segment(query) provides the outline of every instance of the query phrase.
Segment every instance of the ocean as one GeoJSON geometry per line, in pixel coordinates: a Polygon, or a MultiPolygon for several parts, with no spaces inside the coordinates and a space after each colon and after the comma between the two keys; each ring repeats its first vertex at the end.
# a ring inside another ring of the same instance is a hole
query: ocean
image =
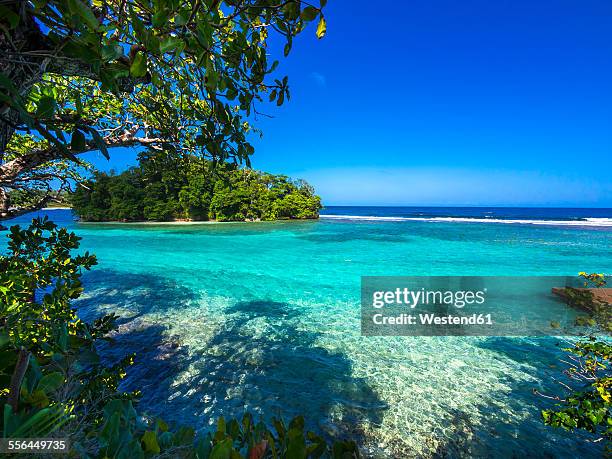
{"type": "MultiPolygon", "coordinates": [[[[540,411],[552,403],[532,392],[558,393],[563,338],[451,337],[363,337],[360,332],[360,276],[491,275],[501,276],[576,275],[579,271],[612,273],[612,209],[458,208],[397,207],[327,207],[318,221],[203,224],[100,224],[75,222],[69,210],[42,211],[55,221],[72,229],[82,238],[81,250],[97,254],[99,265],[84,274],[85,295],[76,302],[82,316],[89,319],[112,311],[122,316],[120,333],[105,352],[110,362],[133,350],[138,358],[123,387],[144,391],[140,408],[172,422],[208,429],[218,416],[239,416],[246,410],[268,421],[274,416],[306,415],[308,428],[333,436],[354,437],[361,445],[366,457],[496,456],[587,457],[601,454],[603,445],[585,442],[587,435],[567,433],[541,425],[540,411]]],[[[28,223],[29,215],[16,221],[28,223]]]]}

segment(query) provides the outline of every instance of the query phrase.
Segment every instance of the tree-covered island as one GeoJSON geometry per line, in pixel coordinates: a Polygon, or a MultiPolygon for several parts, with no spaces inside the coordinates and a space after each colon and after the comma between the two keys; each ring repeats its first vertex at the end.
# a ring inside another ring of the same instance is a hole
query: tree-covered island
{"type": "Polygon", "coordinates": [[[96,172],[91,180],[78,187],[71,199],[74,211],[83,221],[167,221],[186,220],[247,221],[289,219],[311,219],[318,218],[321,202],[319,196],[315,195],[313,187],[303,180],[294,180],[282,175],[275,175],[239,167],[233,164],[217,163],[194,156],[152,151],[142,153],[139,158],[139,165],[131,168],[120,174],[111,174],[96,172]]]}

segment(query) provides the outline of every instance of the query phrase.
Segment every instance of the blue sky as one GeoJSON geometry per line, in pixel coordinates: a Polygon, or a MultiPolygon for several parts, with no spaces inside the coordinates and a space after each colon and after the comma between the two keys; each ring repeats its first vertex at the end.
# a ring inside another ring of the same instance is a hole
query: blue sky
{"type": "MultiPolygon", "coordinates": [[[[309,29],[295,41],[290,57],[281,61],[279,72],[289,75],[292,99],[284,107],[266,106],[264,110],[274,118],[261,117],[254,123],[265,132],[263,139],[253,138],[256,149],[252,164],[259,169],[304,178],[314,184],[326,205],[508,205],[612,207],[612,3],[608,0],[530,0],[402,1],[381,3],[373,7],[371,2],[330,0],[326,12],[328,35],[319,41],[309,29]]],[[[115,153],[110,162],[95,160],[100,167],[121,169],[133,160],[133,154],[115,153]]]]}

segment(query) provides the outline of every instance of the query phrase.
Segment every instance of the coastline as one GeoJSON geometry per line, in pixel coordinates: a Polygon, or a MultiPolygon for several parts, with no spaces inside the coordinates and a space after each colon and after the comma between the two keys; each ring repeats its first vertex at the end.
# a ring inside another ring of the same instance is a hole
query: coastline
{"type": "MultiPolygon", "coordinates": [[[[428,223],[499,224],[521,226],[541,226],[592,229],[612,229],[612,217],[587,217],[559,219],[541,218],[536,217],[530,218],[496,218],[492,216],[425,216],[379,215],[337,214],[322,213],[316,218],[265,220],[250,220],[228,221],[206,220],[207,221],[179,219],[170,221],[89,221],[75,220],[80,224],[119,225],[203,225],[249,223],[269,223],[285,221],[311,221],[315,220],[340,221],[383,222],[423,222],[428,223]]],[[[40,210],[46,211],[63,210],[72,210],[72,207],[47,207],[40,210]]]]}
{"type": "Polygon", "coordinates": [[[131,222],[127,221],[126,222],[114,221],[102,221],[98,222],[94,221],[83,221],[77,220],[76,224],[95,225],[170,225],[205,225],[226,224],[249,223],[273,223],[281,220],[267,221],[217,221],[167,221],[135,221],[131,222]]]}
{"type": "Polygon", "coordinates": [[[77,220],[76,223],[90,225],[94,224],[103,225],[179,225],[205,225],[228,224],[235,224],[254,223],[259,224],[268,223],[312,221],[319,220],[319,218],[315,219],[290,219],[268,220],[256,220],[234,221],[219,221],[215,220],[197,221],[176,220],[174,221],[128,221],[124,222],[116,221],[102,221],[98,222],[94,221],[85,221],[77,220]]]}
{"type": "MultiPolygon", "coordinates": [[[[249,220],[229,221],[207,220],[194,220],[180,219],[169,221],[85,221],[77,219],[74,223],[81,224],[117,225],[199,225],[226,224],[249,223],[269,223],[295,221],[309,221],[318,220],[322,217],[320,216],[316,218],[294,218],[270,220],[249,220]]],[[[72,207],[46,207],[39,210],[47,211],[58,210],[72,210],[72,207]]]]}

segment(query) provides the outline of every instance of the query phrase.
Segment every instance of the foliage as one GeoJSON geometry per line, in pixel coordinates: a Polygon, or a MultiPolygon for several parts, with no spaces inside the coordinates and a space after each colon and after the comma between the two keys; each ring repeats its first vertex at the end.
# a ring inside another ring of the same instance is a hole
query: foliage
{"type": "Polygon", "coordinates": [[[246,135],[253,130],[250,120],[258,114],[262,103],[271,101],[281,106],[289,97],[288,78],[275,75],[279,61],[271,59],[271,43],[284,45],[284,56],[290,52],[294,38],[312,21],[317,21],[316,36],[321,38],[327,30],[323,10],[326,0],[314,5],[298,0],[275,1],[270,0],[42,0],[23,1],[7,0],[0,7],[0,220],[48,203],[54,184],[61,183],[64,189],[80,181],[79,171],[85,165],[78,155],[97,149],[107,156],[111,148],[131,146],[164,149],[221,160],[235,158],[248,164],[253,148],[246,135]],[[24,210],[12,208],[7,190],[33,188],[44,190],[43,198],[34,195],[24,210]]]}
{"type": "MultiPolygon", "coordinates": [[[[564,374],[568,379],[567,383],[561,382],[565,392],[564,396],[543,396],[557,401],[555,408],[541,411],[544,424],[571,431],[581,429],[596,435],[599,441],[606,440],[606,451],[612,452],[612,347],[609,341],[589,337],[574,343],[572,347],[564,349],[568,354],[563,362],[569,365],[564,374]]],[[[612,313],[610,305],[597,301],[590,289],[606,287],[606,278],[604,274],[579,272],[585,289],[565,288],[564,295],[570,305],[577,307],[589,313],[588,317],[581,317],[576,321],[580,325],[598,325],[602,331],[610,331],[612,313]]]]}
{"type": "Polygon", "coordinates": [[[245,414],[241,421],[219,419],[214,432],[199,434],[189,427],[171,428],[163,420],[139,414],[134,406],[138,393],[122,393],[118,386],[135,358],[130,355],[111,367],[103,365],[96,350],[96,341],[108,339],[108,333],[116,328],[114,315],[105,316],[90,324],[81,321],[69,302],[83,293],[79,275],[82,269],[88,269],[97,262],[90,254],[72,255],[79,245],[79,238],[46,219],[34,219],[28,228],[11,227],[7,253],[0,257],[0,407],[4,413],[0,420],[0,428],[4,438],[54,437],[71,439],[71,457],[114,458],[142,458],[155,456],[210,459],[231,458],[358,458],[360,453],[353,442],[336,442],[331,446],[321,437],[311,432],[305,432],[303,417],[295,417],[288,426],[281,420],[272,419],[273,429],[245,414]]]}
{"type": "Polygon", "coordinates": [[[564,372],[572,386],[564,384],[568,394],[563,398],[554,397],[558,402],[555,408],[542,411],[543,422],[547,425],[563,428],[567,430],[582,429],[597,435],[600,439],[605,439],[609,443],[612,439],[612,345],[608,342],[600,341],[593,338],[577,342],[571,348],[565,349],[568,353],[567,360],[569,366],[564,372]]]}
{"type": "Polygon", "coordinates": [[[606,281],[605,274],[601,273],[592,273],[580,272],[579,275],[583,280],[584,287],[591,288],[601,288],[606,286],[606,281]]]}
{"type": "Polygon", "coordinates": [[[94,180],[77,189],[72,198],[73,208],[82,219],[88,221],[131,221],[150,220],[161,221],[179,219],[231,221],[317,218],[321,206],[319,197],[314,194],[314,189],[304,181],[292,181],[286,177],[239,168],[235,165],[217,164],[195,157],[176,158],[172,153],[149,153],[140,156],[140,165],[117,175],[97,173],[94,180]]]}
{"type": "Polygon", "coordinates": [[[4,417],[1,425],[5,437],[43,436],[69,422],[75,416],[89,417],[112,397],[118,397],[117,389],[119,382],[125,373],[124,369],[132,360],[131,355],[111,368],[101,365],[94,346],[95,340],[103,338],[114,326],[115,316],[104,316],[90,325],[80,321],[69,302],[82,294],[80,275],[81,269],[88,269],[96,263],[95,257],[87,253],[74,256],[71,252],[77,248],[79,238],[44,218],[33,220],[29,228],[23,229],[18,226],[10,227],[8,253],[0,257],[0,319],[1,323],[0,384],[4,417]]]}
{"type": "Polygon", "coordinates": [[[101,457],[143,458],[161,454],[170,457],[208,459],[240,459],[285,458],[289,459],[314,458],[350,459],[360,457],[359,452],[354,442],[346,441],[337,441],[330,447],[323,438],[311,432],[304,432],[304,419],[300,416],[293,419],[288,426],[281,420],[273,419],[274,430],[270,429],[261,421],[256,423],[250,414],[245,414],[241,421],[234,419],[227,421],[222,417],[217,422],[215,431],[202,435],[197,435],[193,429],[182,427],[172,432],[163,421],[158,419],[147,423],[140,420],[130,400],[115,400],[105,407],[104,423],[99,437],[101,457]]]}
{"type": "Polygon", "coordinates": [[[589,315],[578,317],[576,321],[578,325],[597,326],[607,332],[612,332],[612,308],[607,301],[600,299],[593,293],[593,289],[605,287],[607,283],[606,276],[600,273],[590,273],[580,272],[579,276],[583,281],[584,288],[576,289],[578,288],[567,287],[563,290],[563,294],[568,304],[581,310],[589,315]]]}

